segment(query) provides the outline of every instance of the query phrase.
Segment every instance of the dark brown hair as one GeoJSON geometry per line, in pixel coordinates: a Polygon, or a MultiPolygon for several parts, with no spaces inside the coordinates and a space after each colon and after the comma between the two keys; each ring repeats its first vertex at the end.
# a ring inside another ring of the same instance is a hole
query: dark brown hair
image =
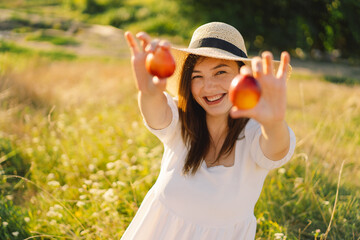
{"type": "MultiPolygon", "coordinates": [[[[183,67],[179,84],[178,99],[179,118],[181,123],[181,134],[186,146],[190,149],[186,157],[183,172],[186,175],[190,173],[195,174],[201,164],[202,159],[204,159],[210,148],[210,134],[207,127],[206,120],[206,112],[195,100],[191,92],[191,76],[196,63],[201,56],[190,54],[186,59],[183,67]]],[[[236,142],[249,119],[247,118],[234,119],[228,116],[228,132],[224,142],[218,155],[215,160],[215,162],[219,160],[222,155],[230,154],[234,147],[236,142]]],[[[241,62],[237,62],[240,68],[245,63],[241,62]]]]}

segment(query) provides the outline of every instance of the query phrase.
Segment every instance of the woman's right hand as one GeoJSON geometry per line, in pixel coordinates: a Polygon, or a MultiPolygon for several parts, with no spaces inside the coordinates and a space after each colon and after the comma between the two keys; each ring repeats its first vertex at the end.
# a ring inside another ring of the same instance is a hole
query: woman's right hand
{"type": "Polygon", "coordinates": [[[144,94],[152,94],[165,91],[166,87],[166,79],[160,79],[157,77],[152,75],[146,70],[145,63],[147,55],[151,52],[153,52],[159,47],[170,49],[170,44],[166,41],[161,41],[156,39],[152,41],[148,34],[144,32],[139,32],[136,36],[140,41],[141,45],[141,49],[138,45],[132,33],[127,31],[125,33],[125,37],[128,43],[130,49],[132,57],[131,56],[132,65],[136,80],[138,90],[144,94]]]}

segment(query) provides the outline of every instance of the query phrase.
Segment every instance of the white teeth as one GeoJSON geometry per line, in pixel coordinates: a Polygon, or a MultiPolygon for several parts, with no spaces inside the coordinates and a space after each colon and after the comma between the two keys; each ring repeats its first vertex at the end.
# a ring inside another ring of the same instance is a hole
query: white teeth
{"type": "Polygon", "coordinates": [[[211,102],[215,101],[219,99],[223,96],[223,94],[219,94],[214,96],[208,97],[206,97],[207,100],[211,102]]]}

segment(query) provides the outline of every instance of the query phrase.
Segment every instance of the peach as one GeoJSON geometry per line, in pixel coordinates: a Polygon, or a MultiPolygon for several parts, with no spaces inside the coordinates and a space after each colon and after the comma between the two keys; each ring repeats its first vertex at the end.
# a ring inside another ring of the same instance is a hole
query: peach
{"type": "Polygon", "coordinates": [[[259,100],[261,95],[261,91],[260,86],[257,81],[253,76],[249,75],[244,75],[238,74],[232,81],[229,90],[229,96],[230,100],[238,109],[245,110],[255,107],[259,100]]]}
{"type": "Polygon", "coordinates": [[[175,69],[175,61],[169,50],[163,47],[159,47],[154,51],[156,52],[152,52],[147,55],[145,65],[147,70],[150,74],[158,77],[159,78],[165,78],[169,77],[174,73],[175,69]]]}

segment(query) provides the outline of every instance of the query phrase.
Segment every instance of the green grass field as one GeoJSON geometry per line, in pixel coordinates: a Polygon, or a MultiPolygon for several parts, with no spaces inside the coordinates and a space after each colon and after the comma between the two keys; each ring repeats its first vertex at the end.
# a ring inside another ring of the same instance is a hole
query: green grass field
{"type": "MultiPolygon", "coordinates": [[[[154,183],[158,175],[163,148],[159,141],[144,127],[137,104],[137,96],[130,64],[129,51],[124,51],[120,57],[85,56],[66,50],[55,48],[33,48],[9,41],[0,41],[0,239],[119,239],[132,219],[148,190],[154,183]]],[[[288,83],[288,105],[287,120],[297,136],[297,146],[292,160],[281,168],[270,172],[255,210],[255,214],[258,220],[257,239],[360,239],[360,81],[358,76],[346,77],[336,77],[299,71],[294,64],[294,72],[288,83]]],[[[28,41],[52,43],[55,37],[41,37],[30,31],[28,41]]],[[[60,42],[81,47],[81,42],[74,38],[62,38],[60,42]]],[[[119,40],[119,45],[124,44],[123,39],[119,40]]]]}
{"type": "MultiPolygon", "coordinates": [[[[4,52],[0,54],[1,77],[1,130],[2,202],[10,204],[7,208],[18,212],[18,219],[24,222],[21,227],[10,230],[1,225],[3,235],[11,239],[17,239],[12,233],[23,231],[32,236],[41,236],[45,239],[118,239],[132,219],[144,196],[156,179],[159,169],[162,147],[158,140],[145,129],[140,118],[129,60],[97,59],[58,60],[47,56],[30,55],[26,52],[4,52]]],[[[292,161],[280,169],[270,172],[255,211],[258,221],[257,239],[310,239],[351,239],[360,239],[360,208],[359,204],[360,170],[360,135],[360,93],[358,85],[347,86],[326,82],[325,78],[299,74],[295,71],[288,85],[288,107],[287,120],[297,135],[297,149],[292,161]]],[[[5,215],[1,215],[1,222],[7,221],[5,215]]]]}

